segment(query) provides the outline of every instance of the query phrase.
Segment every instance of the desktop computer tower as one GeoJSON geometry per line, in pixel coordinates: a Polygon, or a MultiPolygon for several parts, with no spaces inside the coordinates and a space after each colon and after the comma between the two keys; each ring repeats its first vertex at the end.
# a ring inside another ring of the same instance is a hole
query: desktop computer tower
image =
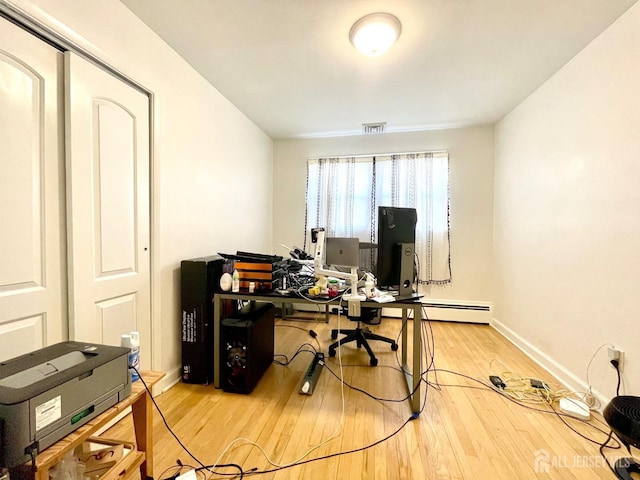
{"type": "Polygon", "coordinates": [[[181,261],[181,305],[182,381],[186,383],[205,384],[213,382],[213,340],[213,294],[220,291],[219,282],[226,263],[225,259],[217,255],[181,261]]]}
{"type": "Polygon", "coordinates": [[[414,257],[415,247],[415,243],[400,243],[398,246],[398,254],[400,255],[399,290],[399,295],[404,296],[410,296],[414,293],[413,289],[414,281],[416,274],[414,257]]]}
{"type": "Polygon", "coordinates": [[[261,303],[251,302],[246,306],[228,317],[221,321],[221,336],[220,383],[224,391],[238,393],[251,393],[263,374],[272,362],[274,354],[274,327],[275,309],[272,303],[261,303]]]}

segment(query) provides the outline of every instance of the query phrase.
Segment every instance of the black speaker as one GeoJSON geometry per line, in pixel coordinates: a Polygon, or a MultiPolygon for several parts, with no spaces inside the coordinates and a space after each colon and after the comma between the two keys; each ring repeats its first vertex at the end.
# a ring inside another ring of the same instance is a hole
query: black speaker
{"type": "Polygon", "coordinates": [[[250,393],[256,385],[273,360],[274,352],[274,327],[275,309],[272,303],[262,303],[250,302],[250,303],[221,322],[221,356],[220,363],[221,385],[224,391],[238,393],[250,393]]]}
{"type": "Polygon", "coordinates": [[[211,256],[181,261],[181,292],[182,378],[183,382],[188,383],[207,384],[213,381],[213,298],[214,292],[220,292],[219,281],[224,271],[226,260],[220,256],[211,256]]]}

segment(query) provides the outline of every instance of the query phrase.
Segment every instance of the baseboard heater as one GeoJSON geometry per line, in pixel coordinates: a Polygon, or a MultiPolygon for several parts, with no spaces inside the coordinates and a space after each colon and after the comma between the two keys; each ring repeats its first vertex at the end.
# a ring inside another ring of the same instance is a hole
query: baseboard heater
{"type": "MultiPolygon", "coordinates": [[[[469,302],[431,301],[423,299],[422,304],[427,316],[431,320],[449,321],[464,322],[486,324],[490,324],[492,316],[492,304],[488,302],[481,302],[473,303],[469,302]]],[[[401,312],[395,309],[384,309],[382,315],[392,317],[401,317],[401,312]]]]}
{"type": "MultiPolygon", "coordinates": [[[[423,299],[422,305],[429,319],[434,320],[463,322],[485,324],[490,324],[492,320],[492,314],[493,308],[492,303],[488,302],[440,301],[436,301],[427,299],[423,299]]],[[[402,315],[401,310],[394,308],[383,308],[383,316],[395,318],[401,318],[402,315]]],[[[319,311],[318,306],[303,304],[296,304],[294,309],[302,311],[319,311]]]]}
{"type": "Polygon", "coordinates": [[[422,302],[424,307],[433,308],[455,309],[458,310],[468,310],[486,312],[491,312],[491,305],[474,305],[452,304],[442,304],[436,303],[422,302]]]}

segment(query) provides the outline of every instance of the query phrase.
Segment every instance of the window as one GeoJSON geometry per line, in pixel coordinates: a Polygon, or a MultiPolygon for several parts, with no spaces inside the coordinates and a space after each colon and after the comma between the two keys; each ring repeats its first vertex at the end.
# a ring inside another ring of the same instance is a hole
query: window
{"type": "Polygon", "coordinates": [[[311,245],[310,229],[314,227],[324,227],[328,236],[347,237],[358,237],[363,242],[376,242],[378,206],[412,207],[417,209],[416,252],[419,264],[419,284],[446,283],[451,282],[448,170],[448,152],[424,152],[420,153],[350,157],[321,158],[309,160],[307,164],[307,199],[305,225],[305,247],[311,245]]]}

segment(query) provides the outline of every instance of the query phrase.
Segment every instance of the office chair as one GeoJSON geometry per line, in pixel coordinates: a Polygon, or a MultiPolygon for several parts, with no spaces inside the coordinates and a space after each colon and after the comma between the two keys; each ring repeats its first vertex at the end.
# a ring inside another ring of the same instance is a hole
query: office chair
{"type": "MultiPolygon", "coordinates": [[[[362,323],[374,325],[380,323],[379,319],[380,309],[363,307],[359,317],[346,316],[351,320],[357,322],[357,327],[354,329],[333,329],[331,332],[331,339],[336,340],[339,334],[347,335],[329,346],[328,351],[330,357],[334,357],[336,353],[336,348],[344,344],[356,341],[357,348],[364,347],[369,355],[371,366],[376,366],[378,362],[367,340],[371,340],[382,341],[390,344],[393,351],[398,351],[398,346],[396,341],[390,338],[384,337],[371,332],[367,326],[362,326],[362,323]]],[[[345,306],[342,311],[346,310],[345,306]]]]}

